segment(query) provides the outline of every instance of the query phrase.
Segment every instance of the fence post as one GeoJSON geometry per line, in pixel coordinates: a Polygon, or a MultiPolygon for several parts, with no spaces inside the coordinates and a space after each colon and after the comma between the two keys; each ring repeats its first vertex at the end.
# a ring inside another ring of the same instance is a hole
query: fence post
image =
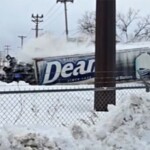
{"type": "Polygon", "coordinates": [[[113,89],[111,90],[95,91],[95,96],[94,109],[97,111],[107,111],[107,105],[110,104],[115,104],[115,76],[116,56],[116,32],[115,28],[116,28],[115,22],[116,8],[116,0],[97,0],[96,13],[96,46],[95,59],[96,63],[95,80],[95,88],[101,88],[105,87],[113,89]]]}

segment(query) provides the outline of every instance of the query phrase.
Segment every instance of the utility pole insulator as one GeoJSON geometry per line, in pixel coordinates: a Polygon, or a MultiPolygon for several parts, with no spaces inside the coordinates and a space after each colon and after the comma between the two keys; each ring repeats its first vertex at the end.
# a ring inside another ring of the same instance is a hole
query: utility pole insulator
{"type": "Polygon", "coordinates": [[[35,35],[36,39],[38,36],[38,31],[43,29],[39,29],[39,23],[43,22],[42,18],[44,17],[43,14],[40,16],[38,14],[36,15],[32,14],[31,17],[33,18],[32,21],[33,22],[35,23],[35,29],[31,29],[34,30],[35,30],[35,35]]]}

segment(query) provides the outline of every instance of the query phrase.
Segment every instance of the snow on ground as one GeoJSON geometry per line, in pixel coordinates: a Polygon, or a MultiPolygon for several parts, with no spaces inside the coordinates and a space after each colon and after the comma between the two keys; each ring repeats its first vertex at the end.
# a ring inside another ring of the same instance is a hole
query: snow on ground
{"type": "Polygon", "coordinates": [[[95,117],[97,117],[97,120],[93,122],[93,120],[90,121],[88,120],[83,123],[77,122],[68,127],[52,128],[27,127],[7,126],[1,128],[0,145],[0,150],[43,150],[118,150],[149,150],[150,148],[150,95],[148,92],[147,94],[143,93],[143,94],[132,95],[123,100],[120,101],[117,106],[109,106],[109,112],[106,113],[104,119],[99,119],[95,113],[95,117]]]}
{"type": "MultiPolygon", "coordinates": [[[[87,120],[93,116],[94,104],[94,90],[86,91],[81,91],[78,89],[89,88],[93,88],[93,85],[68,85],[60,86],[62,85],[46,86],[30,86],[22,81],[18,83],[14,82],[9,84],[3,83],[0,84],[0,92],[12,92],[16,91],[16,92],[17,93],[6,93],[8,94],[0,93],[0,126],[7,125],[7,124],[11,125],[15,124],[16,125],[23,125],[30,126],[39,124],[40,125],[58,126],[67,125],[72,123],[77,120],[83,120],[83,119],[87,120]],[[77,89],[78,91],[53,92],[58,89],[69,89],[67,90],[73,89],[77,89]],[[47,92],[41,93],[36,90],[50,90],[47,92]],[[26,91],[30,91],[30,93],[23,93],[17,92],[18,91],[26,91]],[[31,93],[31,91],[36,91],[37,92],[31,93]]],[[[138,89],[130,90],[121,90],[116,92],[117,102],[125,96],[130,95],[130,93],[139,93],[138,89]]],[[[135,85],[139,86],[141,84],[130,83],[122,85],[127,86],[131,86],[135,85]]],[[[100,113],[100,117],[101,119],[105,113],[100,113]]],[[[140,92],[146,91],[145,89],[141,89],[140,92]]],[[[120,88],[121,84],[116,86],[120,88]]]]}
{"type": "MultiPolygon", "coordinates": [[[[79,110],[75,107],[71,106],[73,112],[73,116],[77,115],[78,110],[80,119],[75,118],[74,122],[68,124],[60,127],[44,126],[41,124],[35,124],[27,126],[21,125],[18,124],[14,126],[9,122],[8,122],[0,128],[0,150],[149,150],[150,148],[150,93],[146,93],[144,89],[134,89],[134,93],[131,89],[129,90],[121,90],[117,91],[117,105],[115,106],[109,105],[109,112],[96,112],[92,111],[93,105],[90,100],[83,108],[81,103],[77,103],[81,110],[79,110]],[[91,115],[89,118],[89,110],[91,115]],[[82,113],[84,115],[82,118],[82,113]]],[[[13,114],[13,117],[7,114],[8,109],[7,107],[9,102],[13,107],[11,108],[21,108],[15,104],[16,98],[13,103],[12,97],[5,95],[1,95],[0,100],[3,104],[3,106],[1,102],[1,109],[6,108],[0,111],[0,116],[3,112],[5,118],[1,116],[0,120],[4,119],[11,119],[16,120],[13,118],[17,113],[12,110],[13,114]],[[4,103],[8,103],[4,107],[3,108],[4,103]]],[[[22,82],[17,87],[15,81],[14,83],[2,85],[2,82],[0,87],[0,91],[12,89],[17,89],[24,90],[25,87],[31,89],[35,88],[36,89],[41,87],[33,87],[26,84],[22,82]]],[[[67,99],[64,95],[61,96],[65,99],[62,100],[61,104],[63,104],[63,109],[54,118],[54,122],[59,120],[58,115],[64,114],[64,118],[67,118],[67,113],[69,116],[71,112],[63,112],[67,111],[67,107],[69,107],[67,99]]],[[[32,122],[35,116],[33,116],[30,110],[30,105],[27,106],[23,105],[25,109],[23,112],[29,113],[29,120],[32,122]]],[[[80,99],[78,91],[76,94],[72,93],[75,97],[70,98],[70,101],[80,99]]],[[[84,93],[94,95],[88,91],[84,93]]],[[[61,86],[53,86],[52,88],[57,88],[61,86]]],[[[58,94],[54,95],[60,97],[62,94],[58,94]]],[[[32,96],[35,97],[34,102],[37,97],[33,94],[32,96]]],[[[42,88],[46,89],[50,87],[42,87],[42,88]]],[[[66,88],[62,85],[61,88],[66,88]]],[[[46,103],[44,106],[49,105],[46,103]]],[[[25,102],[27,98],[25,98],[24,101],[25,102]]],[[[70,88],[71,86],[67,87],[70,88]]]]}

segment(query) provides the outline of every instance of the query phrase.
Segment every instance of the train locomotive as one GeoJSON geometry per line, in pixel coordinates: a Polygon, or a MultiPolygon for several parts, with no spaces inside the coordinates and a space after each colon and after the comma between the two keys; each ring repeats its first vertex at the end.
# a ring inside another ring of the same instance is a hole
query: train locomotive
{"type": "Polygon", "coordinates": [[[10,83],[14,81],[20,82],[18,81],[25,81],[27,83],[32,84],[36,84],[35,78],[34,69],[32,64],[24,63],[17,63],[17,61],[15,57],[11,57],[10,55],[7,55],[6,58],[8,62],[8,66],[3,67],[3,72],[4,70],[5,74],[1,75],[1,81],[3,81],[7,83],[10,83]]]}

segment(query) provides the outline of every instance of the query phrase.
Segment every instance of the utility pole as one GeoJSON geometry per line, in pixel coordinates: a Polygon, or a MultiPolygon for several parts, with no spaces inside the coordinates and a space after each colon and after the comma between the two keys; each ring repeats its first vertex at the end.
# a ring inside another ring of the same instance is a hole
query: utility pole
{"type": "Polygon", "coordinates": [[[116,29],[115,31],[116,26],[115,22],[116,10],[116,0],[97,0],[96,13],[96,41],[95,62],[96,66],[95,64],[96,69],[95,74],[95,88],[97,89],[101,89],[100,91],[96,90],[95,93],[94,109],[97,111],[107,111],[107,108],[108,104],[115,104],[115,85],[116,87],[115,80],[116,52],[116,29]]]}
{"type": "Polygon", "coordinates": [[[43,22],[42,18],[44,17],[43,14],[40,16],[37,14],[35,17],[34,15],[33,13],[31,17],[34,19],[31,21],[35,23],[35,29],[32,30],[35,30],[35,36],[37,39],[38,35],[38,31],[43,29],[39,29],[39,23],[43,22]]]}
{"type": "Polygon", "coordinates": [[[5,56],[3,55],[5,55],[5,51],[0,51],[0,68],[4,67],[5,60],[5,56]]]}
{"type": "Polygon", "coordinates": [[[68,23],[67,10],[67,2],[72,2],[72,4],[74,0],[57,0],[57,4],[59,2],[64,3],[64,7],[65,17],[65,23],[66,33],[66,37],[68,41],[68,33],[69,35],[68,27],[68,23]]]}
{"type": "Polygon", "coordinates": [[[21,39],[21,48],[23,48],[24,38],[26,38],[26,36],[19,36],[17,37],[21,39]]]}
{"type": "Polygon", "coordinates": [[[10,47],[10,45],[6,45],[5,44],[4,49],[6,53],[6,57],[9,53],[10,47]]]}

